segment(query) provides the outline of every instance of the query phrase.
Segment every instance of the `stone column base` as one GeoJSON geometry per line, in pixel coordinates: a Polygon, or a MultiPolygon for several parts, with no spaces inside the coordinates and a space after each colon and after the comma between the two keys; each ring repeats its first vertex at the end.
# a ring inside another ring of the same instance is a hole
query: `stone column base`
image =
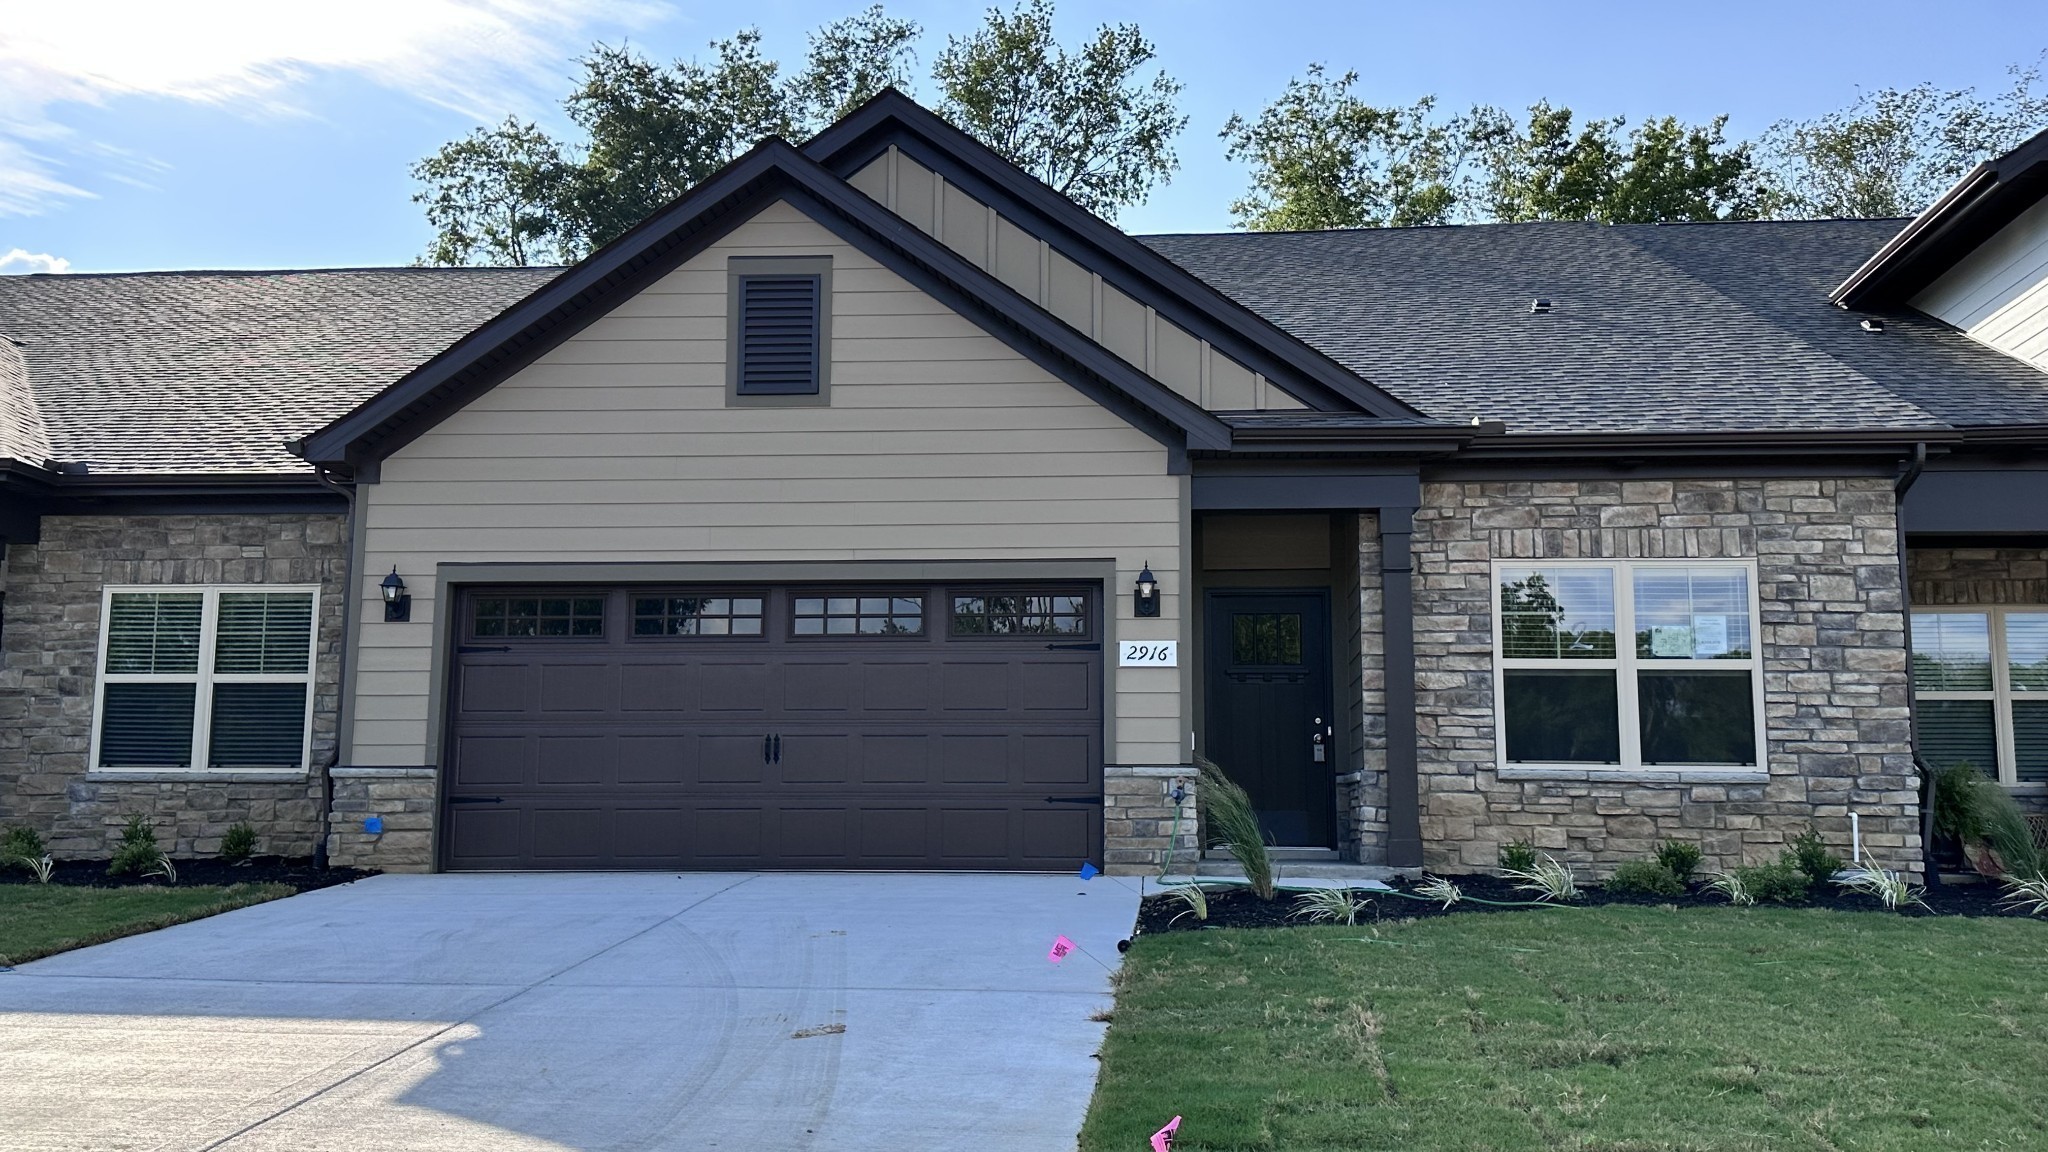
{"type": "Polygon", "coordinates": [[[338,768],[332,771],[332,804],[328,846],[330,862],[336,866],[376,869],[389,872],[428,872],[434,870],[433,837],[436,816],[437,774],[433,768],[338,768]],[[381,833],[366,832],[364,823],[373,816],[382,821],[381,833]]]}
{"type": "Polygon", "coordinates": [[[1148,766],[1109,765],[1105,767],[1105,805],[1104,872],[1114,875],[1154,874],[1169,865],[1192,868],[1199,857],[1196,805],[1196,769],[1190,765],[1148,766]],[[1172,797],[1176,784],[1184,786],[1178,805],[1172,797]]]}

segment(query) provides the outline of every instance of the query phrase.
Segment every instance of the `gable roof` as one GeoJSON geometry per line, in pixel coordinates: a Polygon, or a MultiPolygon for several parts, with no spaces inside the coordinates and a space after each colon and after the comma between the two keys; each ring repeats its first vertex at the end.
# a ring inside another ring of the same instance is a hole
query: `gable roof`
{"type": "Polygon", "coordinates": [[[1855,430],[1937,431],[1951,426],[2048,423],[2048,376],[1916,313],[1886,314],[1883,334],[1863,330],[1860,317],[1828,305],[1827,288],[1897,229],[1896,220],[1626,225],[1546,223],[1315,232],[1144,236],[1151,247],[1347,366],[1372,372],[1382,386],[1438,420],[1504,419],[1508,436],[1605,432],[1642,435],[1855,430]],[[1530,311],[1538,296],[1552,301],[1547,315],[1530,311]]]}
{"type": "Polygon", "coordinates": [[[0,360],[0,455],[39,466],[48,458],[101,475],[306,474],[308,466],[285,452],[281,443],[350,409],[557,274],[556,268],[389,268],[286,271],[0,276],[0,338],[0,360]]]}
{"type": "Polygon", "coordinates": [[[1834,288],[1828,298],[1847,309],[1877,309],[1901,306],[2048,194],[2048,129],[2002,155],[1977,165],[1925,210],[1911,220],[1834,288]]]}
{"type": "Polygon", "coordinates": [[[891,213],[785,142],[771,138],[426,363],[292,447],[305,459],[322,464],[356,467],[373,463],[567,338],[746,220],[760,206],[783,199],[1077,388],[1175,448],[1225,450],[1231,435],[1222,421],[1018,296],[1012,289],[891,213]]]}
{"type": "Polygon", "coordinates": [[[1399,420],[1423,418],[1420,412],[1373,383],[1356,365],[1343,366],[1064,196],[892,86],[881,92],[804,144],[804,152],[845,179],[893,145],[998,210],[1064,255],[1106,276],[1114,284],[1249,367],[1281,382],[1312,407],[1362,411],[1369,416],[1399,420]]]}

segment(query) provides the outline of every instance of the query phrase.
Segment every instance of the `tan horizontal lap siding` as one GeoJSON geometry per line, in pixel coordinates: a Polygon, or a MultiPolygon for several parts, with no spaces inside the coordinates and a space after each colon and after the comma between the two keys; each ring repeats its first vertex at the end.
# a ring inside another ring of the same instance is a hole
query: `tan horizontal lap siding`
{"type": "MultiPolygon", "coordinates": [[[[363,496],[366,530],[351,763],[365,766],[435,764],[440,750],[429,747],[432,641],[442,605],[433,577],[441,563],[1114,559],[1119,574],[1107,604],[1120,638],[1180,638],[1184,481],[1169,475],[1165,448],[787,205],[778,204],[391,457],[363,496]],[[831,406],[816,408],[726,408],[726,259],[737,255],[831,255],[833,263],[831,406]],[[414,598],[410,624],[384,624],[375,584],[396,565],[414,598]],[[1130,620],[1130,585],[1147,562],[1163,581],[1160,619],[1130,620]]],[[[1116,718],[1109,754],[1118,763],[1179,763],[1187,724],[1180,669],[1111,670],[1116,718]]]]}

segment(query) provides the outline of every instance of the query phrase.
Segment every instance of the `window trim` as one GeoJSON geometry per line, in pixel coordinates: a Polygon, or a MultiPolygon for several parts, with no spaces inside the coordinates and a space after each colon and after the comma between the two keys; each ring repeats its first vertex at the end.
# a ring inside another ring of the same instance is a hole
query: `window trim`
{"type": "MultiPolygon", "coordinates": [[[[2048,604],[1977,604],[1909,605],[1909,616],[1956,615],[1980,615],[1987,616],[1992,680],[1991,690],[1930,690],[1920,688],[1916,679],[1912,695],[1916,721],[1920,700],[1989,701],[1993,703],[1994,742],[1998,761],[1995,778],[2000,785],[2017,794],[2048,794],[2048,781],[2020,781],[2017,777],[2017,754],[2012,705],[2016,698],[2048,703],[2048,692],[2016,693],[2012,690],[2005,623],[2008,612],[2048,616],[2048,604]]],[[[1909,643],[1908,662],[1915,658],[1909,643]]]]}
{"type": "Polygon", "coordinates": [[[153,775],[222,776],[283,771],[301,774],[310,771],[313,718],[316,706],[321,618],[321,586],[316,584],[197,584],[111,585],[103,586],[87,773],[147,773],[153,775]],[[279,767],[210,767],[207,762],[216,684],[277,683],[306,685],[306,703],[298,765],[279,767]],[[194,683],[193,745],[187,766],[143,766],[100,763],[106,684],[113,683],[194,683]],[[223,593],[307,594],[311,599],[307,670],[303,673],[221,673],[215,670],[220,598],[223,593]],[[114,597],[120,594],[200,594],[202,598],[200,639],[196,670],[191,673],[108,673],[107,668],[114,597]]]}
{"type": "Polygon", "coordinates": [[[1495,771],[1508,775],[1569,774],[1592,778],[1769,772],[1758,561],[1753,558],[1725,557],[1648,558],[1625,557],[1588,559],[1496,559],[1490,562],[1488,596],[1492,648],[1490,653],[1495,771]],[[1755,764],[1693,762],[1648,764],[1642,763],[1638,672],[1665,670],[1700,671],[1709,669],[1750,671],[1755,764]],[[1522,669],[1614,671],[1617,677],[1617,704],[1620,729],[1620,760],[1616,763],[1528,761],[1509,761],[1506,748],[1505,673],[1522,669]],[[1751,655],[1745,659],[1663,659],[1636,656],[1633,572],[1646,569],[1683,569],[1739,566],[1747,575],[1751,655]],[[1615,575],[1614,601],[1616,656],[1611,659],[1505,657],[1500,599],[1501,572],[1507,568],[1567,568],[1611,570],[1615,575]]]}
{"type": "Polygon", "coordinates": [[[831,256],[792,256],[780,257],[734,256],[727,260],[727,288],[726,407],[830,407],[833,294],[831,256]],[[811,276],[817,278],[819,294],[817,388],[815,392],[792,394],[753,394],[740,392],[741,307],[741,281],[754,276],[811,276]]]}

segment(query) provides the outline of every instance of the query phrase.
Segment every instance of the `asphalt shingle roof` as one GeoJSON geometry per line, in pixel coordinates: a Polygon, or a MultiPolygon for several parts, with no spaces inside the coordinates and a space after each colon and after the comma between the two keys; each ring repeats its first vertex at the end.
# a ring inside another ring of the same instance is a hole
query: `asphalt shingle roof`
{"type": "Polygon", "coordinates": [[[1564,222],[1298,233],[1187,234],[1140,237],[1145,243],[1254,311],[1427,414],[1443,420],[1502,419],[1514,433],[1901,429],[2048,421],[2048,376],[1917,314],[1886,315],[1883,335],[1861,330],[1862,315],[1832,307],[1827,292],[1903,226],[1897,219],[1614,226],[1564,222]],[[1547,315],[1530,312],[1538,296],[1552,301],[1547,315]]]}
{"type": "MultiPolygon", "coordinates": [[[[1897,220],[1614,226],[1559,223],[1320,232],[1171,235],[1140,238],[1200,278],[1437,420],[1501,419],[1515,433],[1853,430],[2048,423],[2048,376],[1922,315],[1888,314],[1882,335],[1827,302],[1827,292],[1899,229],[1897,220]],[[1550,299],[1549,314],[1530,313],[1534,297],[1550,299]]],[[[289,473],[306,469],[280,446],[345,413],[555,276],[559,269],[389,269],[0,277],[0,456],[86,464],[99,474],[289,473]]]]}
{"type": "MultiPolygon", "coordinates": [[[[18,353],[47,431],[47,444],[28,448],[65,463],[85,462],[95,474],[300,473],[308,467],[284,451],[282,442],[312,432],[380,390],[556,275],[560,269],[446,269],[396,268],[275,272],[204,272],[0,277],[0,335],[18,353]]],[[[0,352],[0,438],[22,435],[18,391],[10,387],[7,356],[0,352]]]]}

